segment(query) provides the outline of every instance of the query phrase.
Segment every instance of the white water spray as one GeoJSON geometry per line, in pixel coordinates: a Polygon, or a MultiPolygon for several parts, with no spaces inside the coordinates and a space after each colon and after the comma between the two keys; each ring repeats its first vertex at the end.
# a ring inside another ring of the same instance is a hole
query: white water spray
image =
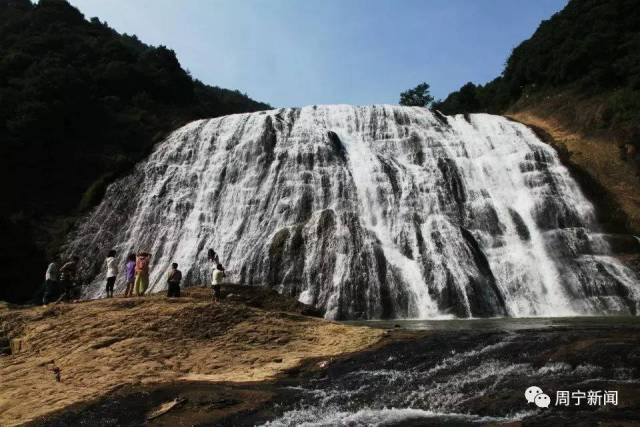
{"type": "Polygon", "coordinates": [[[210,267],[205,260],[208,247],[217,250],[234,283],[269,286],[324,309],[328,318],[431,318],[445,316],[549,316],[635,312],[639,300],[637,280],[633,272],[608,255],[606,243],[592,237],[597,228],[592,205],[585,199],[552,148],[540,141],[529,128],[498,116],[484,115],[445,117],[421,108],[382,105],[362,107],[338,105],[276,110],[195,121],[170,134],[133,173],[110,186],[102,203],[81,223],[70,239],[67,252],[83,254],[86,270],[97,274],[86,295],[95,298],[103,293],[102,255],[114,247],[122,260],[129,251],[146,250],[153,253],[152,292],[167,287],[162,277],[171,262],[178,262],[188,284],[208,283],[210,267]]]}

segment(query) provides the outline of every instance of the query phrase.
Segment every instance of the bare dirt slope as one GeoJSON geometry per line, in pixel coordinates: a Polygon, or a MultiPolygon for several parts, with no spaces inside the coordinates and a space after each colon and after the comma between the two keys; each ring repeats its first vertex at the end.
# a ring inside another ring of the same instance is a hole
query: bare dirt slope
{"type": "Polygon", "coordinates": [[[631,232],[640,233],[640,179],[637,175],[638,172],[634,165],[621,159],[618,141],[611,137],[601,136],[588,137],[565,126],[561,120],[555,119],[551,113],[542,114],[533,109],[523,109],[507,114],[510,118],[544,131],[552,138],[549,142],[564,155],[563,161],[571,168],[574,173],[580,173],[584,179],[580,183],[583,189],[592,200],[596,202],[601,201],[600,212],[602,220],[614,223],[607,225],[622,227],[631,232]]]}
{"type": "Polygon", "coordinates": [[[0,329],[11,341],[12,354],[0,357],[0,426],[18,425],[71,405],[99,397],[120,386],[186,380],[242,382],[271,379],[310,357],[329,357],[361,350],[378,342],[384,333],[379,330],[347,326],[301,315],[305,308],[290,300],[275,296],[267,291],[250,297],[240,292],[218,304],[211,302],[208,289],[194,289],[184,298],[170,300],[160,295],[138,298],[122,298],[18,309],[0,308],[0,329]],[[54,365],[61,369],[61,381],[57,382],[52,369],[54,365]],[[283,307],[298,313],[280,311],[283,307]],[[246,304],[259,305],[263,308],[250,307],[246,304]]]}

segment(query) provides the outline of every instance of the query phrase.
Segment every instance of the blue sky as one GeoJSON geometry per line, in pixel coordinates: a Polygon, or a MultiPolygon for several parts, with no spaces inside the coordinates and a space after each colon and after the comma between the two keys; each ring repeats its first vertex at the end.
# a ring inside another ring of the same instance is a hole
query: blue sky
{"type": "Polygon", "coordinates": [[[174,50],[183,67],[205,83],[239,90],[277,107],[338,103],[360,104],[397,103],[400,92],[423,81],[430,83],[435,98],[442,98],[468,81],[483,83],[499,75],[512,48],[533,34],[539,23],[564,7],[568,0],[250,0],[69,0],[89,18],[95,15],[118,31],[136,35],[144,42],[155,45],[163,44],[174,50]]]}

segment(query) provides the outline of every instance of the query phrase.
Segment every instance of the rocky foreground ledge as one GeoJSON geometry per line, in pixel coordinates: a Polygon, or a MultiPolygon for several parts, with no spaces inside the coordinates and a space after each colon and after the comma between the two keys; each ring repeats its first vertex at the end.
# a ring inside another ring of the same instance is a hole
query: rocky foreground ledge
{"type": "Polygon", "coordinates": [[[43,307],[15,308],[0,306],[0,339],[11,344],[8,354],[0,356],[0,426],[20,425],[60,410],[99,398],[121,387],[193,381],[237,383],[262,381],[275,378],[311,358],[327,358],[359,351],[379,342],[385,333],[381,330],[343,325],[308,316],[315,314],[310,308],[267,289],[229,286],[223,288],[223,303],[217,304],[211,301],[209,290],[200,288],[188,289],[185,297],[172,300],[158,294],[141,298],[117,298],[43,307]],[[59,368],[60,382],[56,378],[55,368],[59,368]]]}

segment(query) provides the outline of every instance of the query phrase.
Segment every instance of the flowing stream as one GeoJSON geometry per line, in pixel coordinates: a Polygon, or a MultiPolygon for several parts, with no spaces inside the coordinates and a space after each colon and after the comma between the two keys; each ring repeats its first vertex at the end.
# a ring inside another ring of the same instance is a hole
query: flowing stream
{"type": "Polygon", "coordinates": [[[372,322],[355,322],[376,327],[394,326],[426,333],[422,338],[399,342],[331,364],[325,373],[283,385],[277,398],[261,411],[228,419],[223,425],[300,426],[315,427],[346,426],[471,426],[521,422],[524,426],[555,425],[595,425],[636,420],[640,411],[640,371],[636,362],[640,359],[640,322],[637,317],[556,318],[372,322]],[[524,392],[530,385],[539,387],[552,398],[549,408],[542,408],[526,401],[524,392]],[[586,396],[589,391],[616,392],[617,404],[588,403],[586,396]],[[571,399],[569,406],[556,399],[559,392],[584,393],[585,399],[571,399]]]}
{"type": "Polygon", "coordinates": [[[314,360],[276,381],[244,384],[174,381],[167,384],[146,384],[122,388],[76,408],[67,409],[37,421],[32,426],[89,426],[93,427],[154,425],[159,426],[189,425],[208,426],[322,427],[345,426],[351,427],[480,426],[570,426],[636,425],[640,415],[640,320],[637,315],[569,318],[509,318],[430,320],[352,321],[347,323],[389,329],[385,345],[345,357],[314,360]],[[540,407],[526,399],[525,392],[531,386],[537,387],[551,399],[548,407],[540,407]],[[159,418],[149,421],[147,416],[177,399],[183,403],[159,418]],[[603,399],[605,392],[611,397],[615,391],[615,402],[603,399]],[[590,392],[599,395],[600,399],[586,400],[590,392]],[[569,392],[569,403],[557,398],[569,392]]]}

